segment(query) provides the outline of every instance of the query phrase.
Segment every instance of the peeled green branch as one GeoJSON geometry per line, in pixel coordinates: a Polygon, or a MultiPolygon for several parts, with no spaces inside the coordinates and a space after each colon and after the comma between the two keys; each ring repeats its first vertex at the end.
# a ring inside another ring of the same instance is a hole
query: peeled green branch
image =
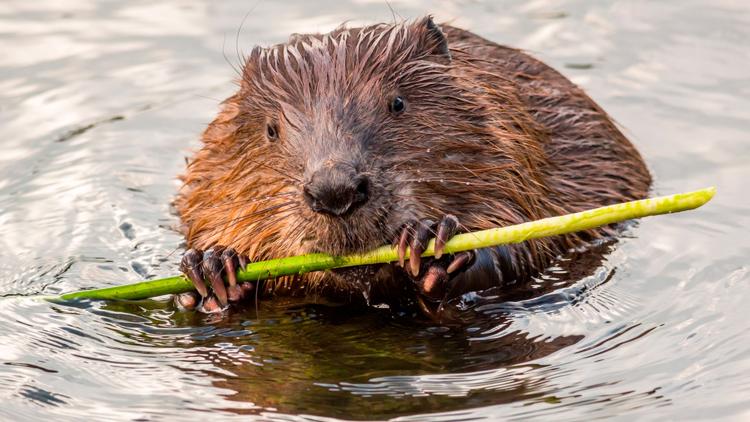
{"type": "MultiPolygon", "coordinates": [[[[628,202],[556,217],[552,217],[511,226],[456,235],[445,244],[445,253],[452,253],[488,247],[522,242],[527,240],[581,231],[636,218],[685,211],[700,207],[714,196],[716,188],[710,187],[697,191],[628,202]]],[[[251,263],[237,272],[238,281],[252,281],[337,268],[392,262],[397,260],[397,250],[392,246],[383,246],[367,253],[342,256],[332,256],[324,254],[311,254],[251,263]]],[[[49,299],[57,301],[81,299],[124,300],[137,300],[169,294],[177,294],[193,290],[192,284],[182,275],[127,285],[68,293],[49,299]]],[[[434,255],[434,238],[429,243],[422,256],[427,257],[434,255]]]]}

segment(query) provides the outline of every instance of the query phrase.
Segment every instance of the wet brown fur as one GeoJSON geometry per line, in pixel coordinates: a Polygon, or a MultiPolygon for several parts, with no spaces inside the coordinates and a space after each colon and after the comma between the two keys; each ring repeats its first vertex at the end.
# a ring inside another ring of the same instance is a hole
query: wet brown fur
{"type": "MultiPolygon", "coordinates": [[[[518,50],[500,46],[461,29],[443,25],[442,32],[427,18],[415,22],[337,29],[328,34],[293,35],[287,43],[265,48],[255,48],[245,64],[238,92],[225,101],[220,112],[203,134],[203,146],[190,161],[176,203],[190,247],[205,249],[222,244],[258,260],[320,251],[337,254],[362,251],[392,242],[407,219],[438,218],[447,213],[457,215],[464,231],[494,228],[644,197],[650,186],[650,175],[637,151],[601,109],[583,91],[550,67],[518,50]],[[312,212],[302,200],[302,184],[316,168],[347,161],[371,179],[371,201],[347,216],[333,217],[312,212]],[[407,112],[397,116],[388,113],[388,101],[397,94],[407,99],[407,112]],[[279,131],[277,141],[267,139],[268,123],[279,131]]],[[[580,234],[530,241],[510,248],[513,269],[522,279],[544,268],[554,256],[593,238],[611,234],[609,227],[580,234]]],[[[300,285],[313,289],[330,284],[351,288],[345,279],[327,274],[307,275],[300,285]]]]}

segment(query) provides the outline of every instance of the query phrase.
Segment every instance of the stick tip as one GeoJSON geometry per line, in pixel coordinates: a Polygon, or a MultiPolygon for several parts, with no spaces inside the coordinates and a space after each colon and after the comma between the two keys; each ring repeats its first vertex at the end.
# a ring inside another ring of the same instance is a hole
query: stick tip
{"type": "Polygon", "coordinates": [[[710,201],[715,195],[717,190],[715,186],[711,186],[704,188],[694,192],[697,194],[700,194],[702,197],[702,203],[699,205],[702,205],[710,201]]]}

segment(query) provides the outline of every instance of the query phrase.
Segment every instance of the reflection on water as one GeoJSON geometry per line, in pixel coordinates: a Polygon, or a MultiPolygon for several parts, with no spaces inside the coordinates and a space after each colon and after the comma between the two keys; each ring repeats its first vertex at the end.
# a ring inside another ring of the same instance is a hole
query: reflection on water
{"type": "Polygon", "coordinates": [[[551,2],[393,2],[394,11],[408,18],[431,12],[494,40],[528,49],[579,83],[616,118],[642,152],[656,176],[656,193],[668,193],[716,184],[720,193],[708,207],[693,213],[644,220],[615,245],[598,246],[603,255],[579,254],[564,257],[523,292],[488,291],[464,297],[450,309],[459,326],[444,327],[394,318],[383,311],[288,302],[262,303],[223,320],[175,311],[167,300],[61,306],[23,297],[128,282],[176,272],[182,245],[169,206],[186,153],[232,87],[237,50],[282,40],[291,32],[326,31],[346,19],[356,23],[393,19],[384,2],[258,2],[237,34],[242,17],[253,7],[245,2],[69,3],[8,1],[0,11],[0,143],[0,297],[0,415],[8,421],[43,417],[150,420],[212,416],[230,419],[253,414],[263,419],[313,419],[313,415],[345,418],[467,420],[489,418],[574,420],[592,417],[738,419],[749,418],[750,338],[744,311],[748,298],[750,205],[743,184],[750,175],[750,106],[749,8],[742,2],[551,2]]]}

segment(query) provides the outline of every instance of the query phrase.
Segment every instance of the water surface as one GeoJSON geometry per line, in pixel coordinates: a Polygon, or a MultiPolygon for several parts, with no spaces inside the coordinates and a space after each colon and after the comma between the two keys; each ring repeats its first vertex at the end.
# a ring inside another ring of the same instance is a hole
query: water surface
{"type": "MultiPolygon", "coordinates": [[[[654,192],[661,195],[715,184],[720,192],[708,207],[694,212],[645,220],[609,251],[592,275],[578,275],[579,260],[563,260],[533,284],[542,294],[523,301],[505,302],[489,293],[467,297],[457,309],[466,326],[454,330],[393,319],[385,311],[315,306],[292,302],[268,304],[219,320],[202,315],[175,312],[167,300],[63,306],[17,297],[0,300],[0,419],[157,420],[197,418],[287,420],[320,418],[434,420],[516,419],[575,420],[615,416],[624,419],[750,419],[750,337],[748,332],[750,203],[746,184],[750,174],[750,10],[746,2],[542,1],[392,1],[396,13],[409,18],[429,12],[498,42],[527,49],[584,87],[621,125],[645,157],[655,176],[654,192]]],[[[182,245],[169,205],[189,151],[198,146],[198,136],[231,90],[238,50],[284,40],[292,32],[327,31],[346,19],[354,24],[394,19],[385,1],[314,2],[101,2],[5,1],[0,16],[0,296],[48,294],[113,285],[176,273],[182,245]],[[252,9],[239,34],[241,18],[252,9]]]]}

